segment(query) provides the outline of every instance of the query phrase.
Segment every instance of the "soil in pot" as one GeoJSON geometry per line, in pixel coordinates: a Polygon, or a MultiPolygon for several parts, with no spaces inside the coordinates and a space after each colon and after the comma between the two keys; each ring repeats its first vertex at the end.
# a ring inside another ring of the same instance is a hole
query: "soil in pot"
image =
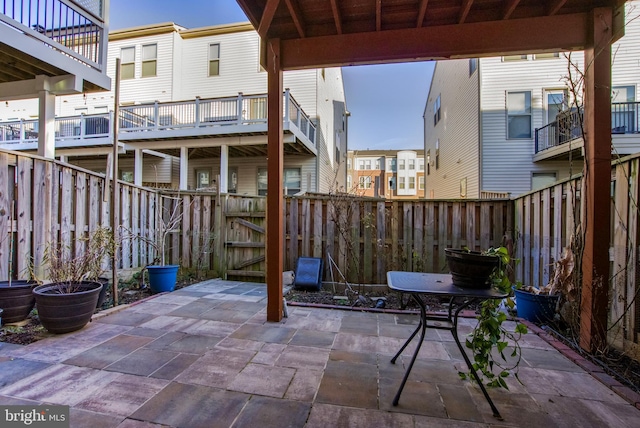
{"type": "Polygon", "coordinates": [[[31,282],[22,280],[11,281],[10,287],[8,281],[4,281],[0,282],[0,306],[3,310],[2,320],[2,324],[13,323],[26,319],[33,308],[35,303],[35,299],[32,293],[32,288],[35,284],[31,282]]]}
{"type": "Polygon", "coordinates": [[[49,332],[59,334],[66,333],[78,330],[85,326],[90,320],[96,308],[102,284],[95,282],[80,282],[80,283],[40,285],[33,289],[36,300],[36,306],[41,323],[49,332]]]}
{"type": "Polygon", "coordinates": [[[489,279],[494,270],[499,265],[500,259],[498,256],[490,255],[486,255],[479,252],[460,249],[454,249],[446,248],[445,253],[446,258],[452,277],[452,282],[459,287],[468,288],[484,289],[492,287],[489,279]]]}

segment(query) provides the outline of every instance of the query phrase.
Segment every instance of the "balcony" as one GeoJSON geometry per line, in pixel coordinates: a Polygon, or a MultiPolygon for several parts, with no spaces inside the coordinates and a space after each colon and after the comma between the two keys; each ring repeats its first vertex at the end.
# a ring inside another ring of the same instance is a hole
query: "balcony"
{"type": "MultiPolygon", "coordinates": [[[[554,159],[568,159],[570,155],[581,157],[584,144],[582,137],[583,109],[573,109],[562,112],[557,116],[557,120],[541,128],[535,128],[535,148],[534,161],[538,161],[554,159]]],[[[640,102],[624,102],[620,103],[612,103],[612,135],[614,139],[615,150],[617,155],[631,154],[640,151],[640,131],[638,124],[640,117],[640,102]]]]}
{"type": "MultiPolygon", "coordinates": [[[[208,99],[197,99],[187,101],[143,104],[120,107],[118,140],[132,149],[138,147],[161,149],[167,140],[194,140],[194,144],[211,144],[202,141],[203,137],[219,137],[261,135],[267,135],[267,94],[245,96],[240,94],[235,97],[208,99]]],[[[112,144],[112,123],[113,112],[101,114],[60,117],[55,118],[55,129],[56,149],[104,146],[112,144]]],[[[284,91],[284,107],[283,130],[295,137],[292,145],[295,152],[316,154],[316,126],[288,91],[284,91]]],[[[0,123],[0,148],[12,150],[37,150],[38,134],[38,119],[0,123]]],[[[266,155],[266,138],[264,143],[266,155]]]]}
{"type": "Polygon", "coordinates": [[[106,75],[107,32],[104,14],[109,1],[99,0],[14,0],[0,2],[0,81],[0,85],[7,84],[0,92],[4,98],[17,97],[31,94],[21,94],[18,89],[25,91],[29,85],[22,88],[8,86],[11,82],[30,81],[41,75],[53,78],[52,91],[59,95],[67,93],[87,92],[108,89],[111,81],[106,75]],[[75,79],[69,80],[69,76],[75,76],[75,79]]]}

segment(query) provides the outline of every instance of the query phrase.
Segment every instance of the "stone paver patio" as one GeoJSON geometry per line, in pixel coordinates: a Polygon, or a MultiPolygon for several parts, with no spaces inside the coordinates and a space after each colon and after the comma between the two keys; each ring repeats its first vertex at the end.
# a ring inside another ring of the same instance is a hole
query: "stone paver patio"
{"type": "MultiPolygon", "coordinates": [[[[389,360],[417,325],[418,315],[358,312],[288,306],[289,317],[278,323],[266,323],[266,290],[263,284],[210,280],[97,317],[85,329],[23,346],[0,343],[0,404],[61,404],[71,406],[71,426],[135,428],[163,426],[186,427],[453,427],[638,427],[640,410],[570,360],[533,332],[522,341],[523,353],[520,376],[524,386],[509,377],[510,391],[490,389],[489,393],[505,420],[494,418],[477,385],[460,379],[456,370],[465,364],[448,332],[430,330],[397,407],[391,405],[413,348],[411,344],[395,366],[389,360]]],[[[474,319],[461,319],[466,331],[472,328],[474,319]]]]}

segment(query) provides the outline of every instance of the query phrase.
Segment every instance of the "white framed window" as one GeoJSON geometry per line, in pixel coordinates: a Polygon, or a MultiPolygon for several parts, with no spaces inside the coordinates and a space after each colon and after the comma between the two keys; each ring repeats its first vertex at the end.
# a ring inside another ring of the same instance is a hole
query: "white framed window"
{"type": "Polygon", "coordinates": [[[211,187],[211,173],[210,169],[197,169],[196,172],[196,189],[207,188],[211,187]]]}
{"type": "Polygon", "coordinates": [[[557,176],[556,172],[534,172],[532,174],[531,189],[534,190],[546,187],[555,183],[557,179],[557,176]]]}
{"type": "Polygon", "coordinates": [[[441,117],[441,97],[439,94],[434,103],[434,127],[440,121],[441,117]]]}
{"type": "Polygon", "coordinates": [[[365,169],[367,170],[371,170],[371,160],[366,160],[365,163],[365,169]]]}
{"type": "MultiPolygon", "coordinates": [[[[301,168],[283,168],[283,187],[287,195],[293,195],[301,191],[301,168]]],[[[267,168],[258,168],[257,187],[258,191],[258,195],[265,196],[267,195],[267,185],[268,179],[267,168]]]]}
{"type": "Polygon", "coordinates": [[[371,177],[369,176],[360,176],[359,179],[359,188],[362,189],[370,189],[371,187],[371,177]]]}
{"type": "Polygon", "coordinates": [[[415,159],[409,159],[408,162],[408,169],[411,170],[415,170],[415,159]]]}
{"type": "Polygon", "coordinates": [[[567,95],[565,90],[559,89],[561,90],[545,90],[545,99],[546,121],[547,124],[556,121],[558,113],[565,110],[567,107],[567,95]]]}
{"type": "Polygon", "coordinates": [[[404,177],[398,177],[398,189],[400,190],[404,190],[405,188],[405,182],[406,178],[404,177]]]}
{"type": "Polygon", "coordinates": [[[398,162],[398,169],[401,170],[405,170],[405,159],[399,159],[398,162]]]}
{"type": "Polygon", "coordinates": [[[135,47],[123,47],[120,52],[121,66],[121,80],[134,79],[135,77],[135,47]]]}
{"type": "Polygon", "coordinates": [[[531,138],[532,134],[531,127],[532,122],[531,117],[531,91],[520,91],[516,92],[507,92],[507,139],[514,139],[531,138]]]}
{"type": "Polygon", "coordinates": [[[503,56],[502,58],[503,62],[520,61],[526,61],[528,58],[526,54],[522,54],[520,55],[511,55],[503,56]]]}
{"type": "Polygon", "coordinates": [[[408,177],[408,189],[415,189],[415,177],[408,177]]]}
{"type": "Polygon", "coordinates": [[[389,171],[394,172],[396,171],[396,158],[392,158],[388,160],[388,167],[389,171]]]}
{"type": "Polygon", "coordinates": [[[638,131],[637,114],[637,108],[634,102],[635,100],[636,88],[632,85],[626,86],[613,86],[611,91],[612,105],[612,133],[618,134],[629,133],[634,133],[638,131]]]}
{"type": "Polygon", "coordinates": [[[534,55],[534,59],[536,60],[553,59],[557,59],[561,58],[559,52],[553,52],[549,53],[539,53],[534,55]]]}
{"type": "Polygon", "coordinates": [[[359,166],[358,170],[364,170],[365,166],[364,160],[359,160],[358,164],[359,166]]]}
{"type": "Polygon", "coordinates": [[[381,159],[376,159],[375,162],[375,168],[376,170],[380,170],[382,169],[381,165],[382,165],[381,159]]]}
{"type": "Polygon", "coordinates": [[[157,44],[151,44],[147,45],[142,45],[142,72],[141,77],[153,77],[157,76],[157,44]]]}
{"type": "Polygon", "coordinates": [[[425,160],[424,158],[420,158],[418,161],[418,171],[424,171],[425,164],[425,160]]]}
{"type": "Polygon", "coordinates": [[[419,176],[419,190],[424,190],[425,188],[425,177],[423,176],[419,176]]]}
{"type": "Polygon", "coordinates": [[[208,77],[220,75],[220,44],[210,44],[209,47],[209,53],[208,51],[209,58],[208,77]]]}

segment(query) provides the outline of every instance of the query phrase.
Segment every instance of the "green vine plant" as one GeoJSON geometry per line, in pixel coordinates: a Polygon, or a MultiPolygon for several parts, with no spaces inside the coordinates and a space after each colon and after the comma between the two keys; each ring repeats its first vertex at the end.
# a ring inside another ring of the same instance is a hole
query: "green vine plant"
{"type": "MultiPolygon", "coordinates": [[[[521,383],[518,374],[518,369],[521,359],[521,348],[518,342],[522,335],[527,333],[527,326],[517,321],[513,332],[506,329],[502,324],[509,319],[507,315],[501,308],[501,300],[495,299],[486,300],[481,304],[478,316],[478,324],[465,342],[466,347],[472,351],[473,357],[473,368],[486,383],[490,387],[500,387],[510,389],[505,380],[511,373],[521,383]],[[506,354],[510,343],[513,347],[508,359],[506,354]]],[[[504,301],[509,310],[516,306],[512,295],[512,286],[509,276],[512,260],[507,249],[503,246],[485,250],[482,254],[500,257],[500,262],[490,278],[493,287],[502,292],[510,294],[504,301]]],[[[463,379],[469,378],[470,372],[459,372],[459,376],[463,379]]]]}

